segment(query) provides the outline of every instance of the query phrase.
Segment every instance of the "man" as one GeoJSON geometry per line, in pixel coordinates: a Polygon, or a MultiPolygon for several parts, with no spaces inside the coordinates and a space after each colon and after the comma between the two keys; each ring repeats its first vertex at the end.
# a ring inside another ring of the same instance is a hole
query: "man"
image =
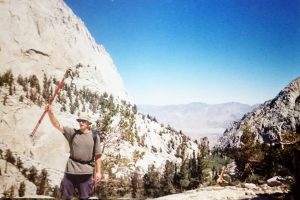
{"type": "Polygon", "coordinates": [[[51,122],[53,126],[57,129],[64,135],[68,142],[70,147],[70,156],[67,162],[65,173],[64,177],[61,183],[61,193],[63,199],[71,199],[76,188],[78,188],[79,194],[80,199],[88,199],[92,195],[93,189],[93,170],[92,160],[95,155],[95,165],[94,180],[97,184],[101,179],[101,159],[100,139],[98,135],[94,136],[91,130],[90,125],[92,124],[90,118],[86,117],[79,117],[77,120],[81,129],[76,130],[68,127],[62,127],[54,115],[50,106],[48,105],[46,108],[51,122]]]}

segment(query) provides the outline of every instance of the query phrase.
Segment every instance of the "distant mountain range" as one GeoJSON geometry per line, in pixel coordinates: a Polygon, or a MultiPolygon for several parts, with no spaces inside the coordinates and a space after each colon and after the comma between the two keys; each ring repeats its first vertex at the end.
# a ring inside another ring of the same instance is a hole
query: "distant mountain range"
{"type": "Polygon", "coordinates": [[[138,110],[147,115],[147,112],[151,117],[155,117],[160,123],[168,124],[175,129],[182,130],[183,133],[189,136],[194,139],[198,139],[207,136],[213,145],[219,136],[220,137],[227,127],[233,122],[239,120],[247,113],[253,110],[253,109],[259,105],[250,105],[234,102],[225,103],[219,104],[209,104],[198,102],[188,104],[172,105],[161,106],[149,105],[138,105],[138,110]]]}

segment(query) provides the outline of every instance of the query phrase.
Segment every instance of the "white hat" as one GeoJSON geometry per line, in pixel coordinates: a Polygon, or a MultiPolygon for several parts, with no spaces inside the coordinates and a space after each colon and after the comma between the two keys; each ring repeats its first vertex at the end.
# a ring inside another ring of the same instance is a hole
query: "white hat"
{"type": "Polygon", "coordinates": [[[81,121],[85,121],[89,122],[90,126],[92,124],[92,120],[90,116],[82,114],[78,117],[80,118],[75,119],[79,122],[81,121]]]}

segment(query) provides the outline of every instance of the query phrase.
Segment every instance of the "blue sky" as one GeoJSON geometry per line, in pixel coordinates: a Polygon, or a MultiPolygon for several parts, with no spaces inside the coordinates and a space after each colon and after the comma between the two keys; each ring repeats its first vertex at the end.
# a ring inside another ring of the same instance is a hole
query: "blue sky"
{"type": "Polygon", "coordinates": [[[300,75],[300,0],[167,0],[64,0],[74,13],[82,19],[98,44],[102,44],[111,56],[123,80],[128,93],[132,96],[136,104],[152,104],[156,105],[177,104],[182,104],[194,102],[203,102],[212,104],[228,102],[238,102],[250,104],[260,103],[273,98],[290,82],[300,75]]]}

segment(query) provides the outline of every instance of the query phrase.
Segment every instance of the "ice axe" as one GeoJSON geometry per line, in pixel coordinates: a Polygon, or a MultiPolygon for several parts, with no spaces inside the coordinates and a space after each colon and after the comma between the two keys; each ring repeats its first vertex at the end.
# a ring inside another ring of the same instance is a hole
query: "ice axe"
{"type": "MultiPolygon", "coordinates": [[[[70,76],[72,77],[72,73],[71,75],[72,70],[69,68],[65,73],[63,78],[60,82],[51,98],[49,100],[48,104],[51,105],[59,91],[62,87],[65,80],[67,78],[70,76]]],[[[45,115],[48,111],[49,110],[44,110],[44,111],[38,121],[38,122],[33,130],[31,134],[32,138],[34,136],[45,115]]]]}

